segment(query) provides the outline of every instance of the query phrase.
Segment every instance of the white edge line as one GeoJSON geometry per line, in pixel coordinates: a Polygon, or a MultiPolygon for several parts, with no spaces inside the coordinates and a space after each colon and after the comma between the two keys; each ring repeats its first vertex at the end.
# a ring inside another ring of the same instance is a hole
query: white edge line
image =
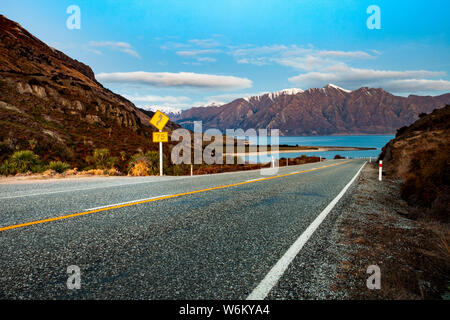
{"type": "Polygon", "coordinates": [[[169,195],[160,195],[158,196],[142,199],[129,201],[115,204],[107,205],[93,208],[85,209],[87,211],[95,210],[100,209],[126,204],[143,201],[159,198],[164,197],[169,195]]]}
{"type": "Polygon", "coordinates": [[[367,162],[364,163],[352,179],[316,218],[308,227],[291,246],[272,268],[265,277],[251,293],[247,298],[247,300],[263,300],[277,283],[287,269],[289,265],[300,251],[305,244],[338,202],[356,179],[367,162]]]}
{"type": "Polygon", "coordinates": [[[254,179],[247,180],[244,182],[248,182],[261,180],[264,178],[258,178],[254,179]]]}

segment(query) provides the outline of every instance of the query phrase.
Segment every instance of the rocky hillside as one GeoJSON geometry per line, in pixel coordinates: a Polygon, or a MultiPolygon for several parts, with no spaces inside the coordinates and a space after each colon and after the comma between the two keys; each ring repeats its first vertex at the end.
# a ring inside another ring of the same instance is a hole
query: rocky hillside
{"type": "Polygon", "coordinates": [[[191,130],[194,120],[202,121],[205,128],[218,128],[222,130],[234,128],[279,128],[281,135],[320,135],[343,134],[370,134],[393,133],[400,127],[410,124],[415,121],[420,113],[429,112],[450,102],[450,94],[434,97],[428,96],[424,97],[412,95],[406,98],[393,95],[383,90],[364,87],[353,91],[345,90],[332,84],[320,89],[315,88],[304,91],[291,89],[273,93],[268,93],[258,96],[238,99],[221,106],[191,108],[175,116],[174,120],[179,124],[191,130]]]}
{"type": "MultiPolygon", "coordinates": [[[[123,151],[130,155],[139,149],[148,150],[156,149],[158,145],[151,143],[151,134],[153,130],[148,123],[152,112],[145,114],[137,108],[129,101],[105,88],[97,81],[90,67],[48,46],[16,23],[0,15],[0,140],[3,152],[21,149],[33,149],[43,160],[50,159],[64,160],[75,166],[83,163],[84,158],[96,148],[109,148],[114,156],[123,151]]],[[[168,123],[169,130],[179,126],[173,123],[168,123]]]]}
{"type": "Polygon", "coordinates": [[[421,114],[419,119],[410,126],[400,128],[397,132],[395,139],[391,140],[383,149],[380,157],[383,161],[386,172],[395,178],[402,179],[402,197],[411,204],[430,209],[422,212],[431,214],[440,219],[449,220],[449,211],[448,204],[450,200],[450,104],[443,108],[434,110],[431,114],[421,114]]]}

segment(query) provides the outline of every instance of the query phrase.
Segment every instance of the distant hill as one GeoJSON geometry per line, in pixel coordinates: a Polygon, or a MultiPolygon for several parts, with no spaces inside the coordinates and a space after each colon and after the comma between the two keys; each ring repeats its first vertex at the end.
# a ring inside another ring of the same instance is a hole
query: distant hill
{"type": "Polygon", "coordinates": [[[182,126],[191,129],[194,121],[203,121],[204,129],[217,128],[221,130],[236,128],[241,128],[245,130],[249,128],[269,128],[280,129],[280,135],[322,135],[345,134],[379,134],[394,133],[397,128],[410,124],[418,118],[418,114],[431,111],[450,103],[450,93],[435,97],[411,95],[407,97],[395,96],[384,90],[364,87],[354,91],[346,90],[331,84],[319,89],[315,88],[304,91],[297,89],[288,89],[273,93],[267,93],[257,96],[237,99],[227,104],[219,106],[195,107],[173,115],[173,120],[182,126]]]}
{"type": "MultiPolygon", "coordinates": [[[[103,87],[96,79],[90,67],[46,45],[18,24],[0,14],[0,143],[11,150],[32,149],[44,159],[59,159],[69,162],[75,166],[83,163],[84,158],[96,148],[109,148],[114,156],[123,151],[131,155],[139,149],[148,150],[157,149],[157,144],[153,144],[151,140],[152,129],[148,123],[153,112],[144,113],[135,107],[133,103],[103,87]]],[[[172,129],[180,126],[170,122],[167,128],[172,129]]]]}

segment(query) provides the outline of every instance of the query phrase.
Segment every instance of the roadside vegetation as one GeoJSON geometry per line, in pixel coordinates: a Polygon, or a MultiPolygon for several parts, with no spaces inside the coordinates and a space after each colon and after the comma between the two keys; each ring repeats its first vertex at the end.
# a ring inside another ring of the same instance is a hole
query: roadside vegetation
{"type": "Polygon", "coordinates": [[[445,222],[450,222],[449,210],[448,206],[450,202],[450,149],[449,144],[441,146],[440,150],[433,149],[414,153],[412,157],[410,167],[411,169],[401,187],[401,195],[408,203],[425,208],[424,210],[416,210],[415,214],[417,218],[427,216],[430,218],[439,220],[445,222]]]}
{"type": "Polygon", "coordinates": [[[450,223],[450,210],[448,205],[450,198],[450,104],[443,108],[434,110],[431,114],[420,114],[418,120],[408,127],[403,127],[398,130],[395,139],[391,140],[383,149],[380,158],[386,166],[387,175],[398,178],[402,181],[401,188],[401,197],[416,209],[410,216],[415,219],[430,219],[450,223]]]}
{"type": "MultiPolygon", "coordinates": [[[[55,158],[49,161],[43,160],[31,150],[22,150],[8,153],[8,156],[4,156],[7,150],[7,146],[0,144],[0,148],[6,149],[4,154],[2,151],[2,160],[0,163],[0,175],[6,176],[19,175],[31,175],[40,174],[46,177],[49,176],[94,175],[119,175],[140,176],[159,175],[159,153],[155,151],[140,151],[130,156],[124,152],[120,152],[118,156],[111,155],[110,150],[106,148],[93,149],[93,153],[85,157],[85,166],[81,168],[73,167],[68,163],[55,158]]],[[[270,163],[264,164],[249,163],[243,164],[238,164],[238,157],[235,157],[234,164],[208,164],[204,163],[191,165],[187,164],[182,164],[176,165],[170,162],[166,154],[163,155],[164,170],[164,174],[173,176],[190,175],[192,169],[192,174],[196,175],[258,169],[270,166],[270,163]]],[[[294,165],[321,161],[319,157],[310,157],[303,155],[300,157],[287,159],[282,157],[279,162],[279,166],[294,165]]]]}
{"type": "MultiPolygon", "coordinates": [[[[374,242],[381,246],[382,241],[392,259],[386,263],[392,265],[393,294],[400,295],[400,298],[426,299],[439,298],[449,299],[450,295],[450,144],[450,104],[429,114],[420,114],[418,120],[411,125],[400,128],[397,132],[395,139],[391,140],[383,149],[379,159],[383,161],[384,173],[386,177],[383,181],[383,188],[390,187],[390,191],[383,193],[385,197],[398,193],[398,197],[392,201],[381,200],[380,203],[390,203],[397,202],[405,208],[392,211],[391,217],[413,226],[396,230],[392,226],[397,224],[389,220],[389,227],[381,228],[373,219],[363,232],[366,237],[376,231],[380,234],[374,242]],[[401,251],[397,257],[391,253],[396,251],[401,251]]],[[[386,213],[377,217],[386,217],[386,213]]]]}

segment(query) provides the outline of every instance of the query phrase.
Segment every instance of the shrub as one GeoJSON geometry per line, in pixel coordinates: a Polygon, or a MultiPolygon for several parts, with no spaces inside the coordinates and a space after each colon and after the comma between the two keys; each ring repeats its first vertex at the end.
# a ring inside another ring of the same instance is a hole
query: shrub
{"type": "Polygon", "coordinates": [[[120,170],[119,172],[116,168],[112,167],[114,168],[110,168],[109,171],[108,169],[106,173],[111,176],[114,176],[121,175],[120,170]]]}
{"type": "Polygon", "coordinates": [[[45,171],[46,170],[46,166],[42,164],[38,164],[36,165],[31,168],[31,172],[36,173],[41,173],[45,171]]]}
{"type": "Polygon", "coordinates": [[[337,155],[334,156],[334,159],[344,159],[346,158],[342,156],[337,154],[337,155]]]}
{"type": "Polygon", "coordinates": [[[438,149],[423,150],[415,152],[412,157],[410,164],[409,172],[401,187],[401,196],[411,204],[418,205],[431,209],[431,214],[436,218],[443,221],[448,221],[450,217],[449,212],[446,194],[450,189],[450,174],[449,157],[450,149],[447,144],[446,146],[442,146],[438,149]]]}
{"type": "Polygon", "coordinates": [[[35,172],[39,172],[42,168],[38,166],[39,164],[38,156],[33,153],[32,151],[28,150],[24,150],[22,151],[18,151],[14,153],[10,156],[9,161],[12,167],[15,172],[13,173],[25,173],[29,171],[35,172]]]}
{"type": "Polygon", "coordinates": [[[48,168],[55,171],[59,173],[62,173],[69,169],[70,165],[66,163],[61,161],[51,161],[48,166],[48,168]]]}
{"type": "Polygon", "coordinates": [[[112,168],[117,165],[118,161],[117,157],[114,157],[110,156],[110,152],[108,148],[104,148],[102,149],[95,149],[92,156],[90,156],[86,157],[86,162],[93,164],[96,169],[108,169],[112,168]]]}
{"type": "Polygon", "coordinates": [[[3,175],[11,175],[16,173],[16,172],[12,164],[7,160],[5,160],[0,166],[0,174],[3,175]]]}
{"type": "Polygon", "coordinates": [[[190,174],[190,165],[181,164],[179,165],[171,165],[165,170],[165,174],[170,175],[178,176],[188,174],[190,174]]]}
{"type": "MultiPolygon", "coordinates": [[[[133,155],[130,160],[128,168],[128,172],[130,175],[141,176],[151,175],[155,175],[159,174],[159,153],[155,151],[149,151],[144,154],[140,153],[133,155]]],[[[167,164],[167,160],[163,161],[167,164]]]]}
{"type": "Polygon", "coordinates": [[[149,169],[145,161],[138,161],[131,167],[130,171],[130,175],[133,176],[145,176],[149,175],[149,169]]]}

